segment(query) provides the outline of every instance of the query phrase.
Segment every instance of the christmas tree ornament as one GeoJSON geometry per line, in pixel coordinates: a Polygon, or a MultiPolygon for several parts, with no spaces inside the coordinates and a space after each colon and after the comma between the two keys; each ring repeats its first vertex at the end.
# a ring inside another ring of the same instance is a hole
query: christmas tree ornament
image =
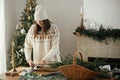
{"type": "Polygon", "coordinates": [[[19,29],[19,25],[17,24],[16,26],[16,30],[18,30],[19,29]]]}
{"type": "Polygon", "coordinates": [[[21,47],[20,52],[24,52],[23,47],[22,49],[21,47]]]}
{"type": "Polygon", "coordinates": [[[20,34],[25,34],[25,29],[23,27],[20,32],[22,33],[20,34]]]}
{"type": "Polygon", "coordinates": [[[25,20],[24,16],[22,19],[23,20],[25,20]]]}
{"type": "Polygon", "coordinates": [[[32,10],[31,5],[29,9],[31,10],[31,8],[32,10]]]}
{"type": "Polygon", "coordinates": [[[28,20],[30,20],[30,16],[28,16],[28,20]]]}

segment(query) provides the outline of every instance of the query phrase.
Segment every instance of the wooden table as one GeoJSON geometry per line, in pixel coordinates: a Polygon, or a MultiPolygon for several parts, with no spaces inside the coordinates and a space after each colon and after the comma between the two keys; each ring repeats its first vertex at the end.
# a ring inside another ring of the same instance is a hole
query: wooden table
{"type": "Polygon", "coordinates": [[[19,76],[6,76],[6,74],[1,74],[0,76],[0,80],[18,80],[19,76]]]}
{"type": "MultiPolygon", "coordinates": [[[[0,80],[18,80],[19,78],[19,76],[6,76],[5,74],[1,74],[0,76],[0,80]]],[[[115,78],[107,79],[102,78],[100,79],[101,78],[97,78],[93,80],[117,80],[115,78]]],[[[45,74],[49,72],[47,72],[37,72],[38,74],[42,74],[40,73],[45,74]]],[[[36,73],[36,72],[35,71],[35,73],[36,73]]]]}
{"type": "MultiPolygon", "coordinates": [[[[19,75],[14,76],[8,75],[5,74],[7,73],[2,73],[4,74],[0,74],[0,80],[18,80],[19,79],[19,75]]],[[[47,71],[46,71],[42,69],[39,71],[33,71],[33,73],[40,74],[48,74],[53,72],[55,70],[47,71]]],[[[48,70],[48,69],[47,68],[47,70],[48,70]]]]}
{"type": "MultiPolygon", "coordinates": [[[[5,74],[1,74],[0,76],[0,80],[18,80],[19,78],[19,76],[6,76],[5,74]]],[[[102,78],[97,78],[93,80],[117,80],[114,78],[108,79],[102,78]]],[[[35,73],[39,74],[43,73],[41,74],[46,74],[50,72],[35,72],[35,73]]]]}
{"type": "MultiPolygon", "coordinates": [[[[9,76],[11,75],[7,76],[4,72],[4,74],[0,74],[0,80],[18,80],[19,79],[19,75],[15,76],[9,76]]],[[[53,70],[49,71],[41,70],[39,71],[33,71],[33,73],[40,74],[48,74],[52,72],[53,72],[53,70]]],[[[97,78],[97,77],[93,80],[117,80],[114,78],[109,79],[101,78],[97,78]]]]}
{"type": "MultiPolygon", "coordinates": [[[[19,78],[19,76],[10,76],[9,74],[9,76],[4,73],[5,74],[1,74],[0,76],[0,80],[18,80],[19,78]]],[[[34,71],[34,73],[39,74],[49,74],[51,72],[43,72],[45,71],[42,72],[34,71]]]]}

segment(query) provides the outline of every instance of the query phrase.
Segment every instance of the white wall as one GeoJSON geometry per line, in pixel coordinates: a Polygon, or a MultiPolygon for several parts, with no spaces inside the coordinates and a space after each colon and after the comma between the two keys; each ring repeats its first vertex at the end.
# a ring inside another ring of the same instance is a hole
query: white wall
{"type": "Polygon", "coordinates": [[[6,30],[5,28],[6,32],[6,38],[5,36],[6,40],[6,45],[7,51],[9,49],[11,40],[13,33],[13,27],[15,26],[15,22],[13,21],[17,20],[15,18],[16,13],[15,15],[15,9],[13,8],[15,8],[13,4],[14,4],[14,0],[10,1],[11,0],[5,0],[5,14],[6,26],[6,30]]]}
{"type": "MultiPolygon", "coordinates": [[[[50,20],[55,23],[59,27],[61,36],[60,43],[60,50],[62,55],[67,55],[69,53],[73,53],[73,52],[76,48],[77,47],[76,44],[76,40],[74,35],[73,34],[74,30],[79,26],[80,20],[80,7],[82,3],[82,0],[38,0],[38,4],[40,4],[44,5],[46,9],[50,20]]],[[[7,26],[6,31],[6,35],[7,49],[9,48],[12,37],[14,33],[16,24],[18,24],[19,21],[18,20],[20,19],[20,15],[22,15],[21,12],[25,8],[26,0],[6,0],[6,28],[7,26]]]]}
{"type": "Polygon", "coordinates": [[[96,22],[97,24],[101,24],[105,25],[110,28],[120,28],[120,21],[119,23],[120,19],[120,8],[119,10],[120,6],[120,0],[84,0],[84,12],[85,18],[87,21],[86,25],[87,25],[88,28],[90,26],[88,25],[92,22],[96,22]]]}
{"type": "Polygon", "coordinates": [[[16,34],[14,34],[15,32],[15,27],[18,22],[19,17],[20,19],[21,12],[23,9],[25,2],[24,0],[16,0],[18,1],[14,0],[5,0],[5,14],[6,26],[6,30],[5,28],[6,32],[5,35],[6,35],[5,39],[6,37],[6,51],[7,53],[5,54],[8,54],[8,50],[10,49],[11,41],[13,40],[13,36],[16,34]]]}

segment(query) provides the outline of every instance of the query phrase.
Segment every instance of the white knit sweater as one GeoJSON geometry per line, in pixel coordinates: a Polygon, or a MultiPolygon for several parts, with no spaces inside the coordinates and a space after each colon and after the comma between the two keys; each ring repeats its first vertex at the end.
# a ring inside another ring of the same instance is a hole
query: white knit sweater
{"type": "Polygon", "coordinates": [[[26,35],[24,49],[26,60],[31,60],[31,53],[33,49],[33,61],[35,64],[39,64],[41,60],[45,60],[47,62],[45,63],[55,62],[59,62],[61,61],[59,49],[59,39],[60,37],[58,28],[55,24],[51,23],[51,28],[48,30],[47,35],[42,36],[42,35],[41,33],[37,34],[37,35],[34,39],[34,35],[35,27],[37,25],[32,25],[28,32],[27,37],[26,35]]]}

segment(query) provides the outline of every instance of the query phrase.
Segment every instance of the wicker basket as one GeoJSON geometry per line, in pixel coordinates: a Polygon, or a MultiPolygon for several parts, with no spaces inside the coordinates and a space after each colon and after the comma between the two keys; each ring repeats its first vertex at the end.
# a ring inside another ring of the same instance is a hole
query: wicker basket
{"type": "Polygon", "coordinates": [[[62,72],[66,78],[70,79],[71,80],[91,80],[95,75],[96,77],[97,73],[82,66],[76,64],[76,57],[77,53],[79,53],[82,61],[83,59],[83,57],[81,53],[77,51],[76,51],[73,56],[73,64],[61,66],[57,69],[62,72]]]}

